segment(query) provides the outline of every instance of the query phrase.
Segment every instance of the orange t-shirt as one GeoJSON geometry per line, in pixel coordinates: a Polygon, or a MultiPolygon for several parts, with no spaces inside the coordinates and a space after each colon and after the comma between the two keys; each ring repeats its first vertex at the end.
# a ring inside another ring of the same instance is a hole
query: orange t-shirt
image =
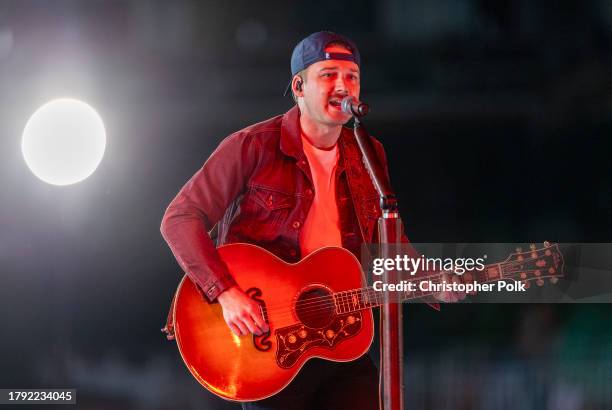
{"type": "Polygon", "coordinates": [[[336,200],[336,192],[335,173],[339,157],[339,153],[337,144],[331,149],[320,149],[314,146],[302,135],[303,150],[308,160],[314,185],[314,195],[312,205],[304,222],[299,238],[302,258],[321,247],[330,246],[342,246],[339,224],[339,218],[336,200]]]}

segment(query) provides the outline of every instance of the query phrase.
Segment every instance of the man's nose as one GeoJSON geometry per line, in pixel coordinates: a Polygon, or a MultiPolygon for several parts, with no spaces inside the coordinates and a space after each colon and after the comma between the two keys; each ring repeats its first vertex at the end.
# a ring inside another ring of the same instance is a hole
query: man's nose
{"type": "Polygon", "coordinates": [[[335,93],[348,93],[348,90],[347,85],[345,80],[342,76],[338,76],[338,77],[335,82],[334,89],[335,93]]]}

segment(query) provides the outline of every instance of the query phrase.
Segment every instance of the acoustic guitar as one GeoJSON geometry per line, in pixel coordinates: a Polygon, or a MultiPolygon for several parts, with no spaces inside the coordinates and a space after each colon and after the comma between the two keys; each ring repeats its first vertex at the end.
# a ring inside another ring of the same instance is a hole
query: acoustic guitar
{"type": "MultiPolygon", "coordinates": [[[[340,362],[354,360],[368,351],[374,336],[372,308],[381,305],[383,294],[367,286],[359,261],[348,250],[332,247],[322,248],[295,264],[286,263],[268,251],[250,244],[228,244],[217,250],[240,287],[259,304],[270,331],[260,336],[251,335],[239,337],[232,333],[223,318],[221,306],[217,303],[208,303],[197,286],[185,275],[176,290],[172,325],[164,330],[175,337],[181,356],[192,375],[208,390],[224,399],[241,402],[264,399],[277,393],[289,384],[307,360],[317,358],[340,362]]],[[[512,254],[503,262],[485,266],[484,270],[464,274],[464,282],[477,281],[482,283],[506,280],[523,281],[527,286],[531,280],[541,286],[548,277],[554,284],[563,274],[563,259],[557,245],[546,244],[543,248],[512,254]]],[[[402,293],[402,300],[422,298],[433,293],[417,291],[402,293]]],[[[429,276],[414,278],[414,282],[424,280],[441,281],[441,272],[429,276]]]]}

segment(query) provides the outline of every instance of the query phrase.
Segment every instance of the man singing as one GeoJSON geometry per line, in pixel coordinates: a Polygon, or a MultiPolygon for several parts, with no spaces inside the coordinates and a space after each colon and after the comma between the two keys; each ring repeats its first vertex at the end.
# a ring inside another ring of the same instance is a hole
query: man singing
{"type": "MultiPolygon", "coordinates": [[[[352,40],[331,32],[316,32],[299,42],[291,56],[291,81],[286,91],[292,92],[296,105],[284,114],[250,126],[225,138],[203,166],[187,183],[170,204],[163,218],[161,231],[180,265],[211,303],[217,301],[221,305],[226,323],[236,335],[259,334],[269,331],[258,303],[246,295],[236,283],[221,260],[208,233],[218,223],[216,246],[236,242],[251,243],[264,248],[288,262],[296,262],[315,250],[327,246],[345,247],[359,258],[360,246],[377,240],[376,223],[380,213],[377,194],[363,166],[352,130],[343,126],[352,117],[341,109],[341,100],[348,96],[358,99],[360,94],[360,53],[352,40]]],[[[315,359],[309,360],[291,384],[279,393],[265,400],[242,404],[245,409],[378,409],[378,373],[369,356],[365,355],[353,362],[337,363],[315,359]]],[[[373,139],[378,156],[386,167],[386,161],[382,145],[373,139]]]]}

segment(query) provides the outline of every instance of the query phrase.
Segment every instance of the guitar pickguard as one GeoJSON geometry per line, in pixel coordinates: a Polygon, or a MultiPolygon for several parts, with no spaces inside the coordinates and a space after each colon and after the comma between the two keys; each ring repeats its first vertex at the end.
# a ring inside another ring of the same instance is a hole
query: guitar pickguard
{"type": "Polygon", "coordinates": [[[288,369],[295,365],[299,358],[305,351],[314,347],[321,347],[332,349],[340,342],[355,335],[360,331],[362,323],[362,317],[361,312],[356,312],[350,314],[338,315],[325,327],[316,329],[307,327],[301,323],[275,330],[277,341],[276,363],[282,368],[288,369]]]}

